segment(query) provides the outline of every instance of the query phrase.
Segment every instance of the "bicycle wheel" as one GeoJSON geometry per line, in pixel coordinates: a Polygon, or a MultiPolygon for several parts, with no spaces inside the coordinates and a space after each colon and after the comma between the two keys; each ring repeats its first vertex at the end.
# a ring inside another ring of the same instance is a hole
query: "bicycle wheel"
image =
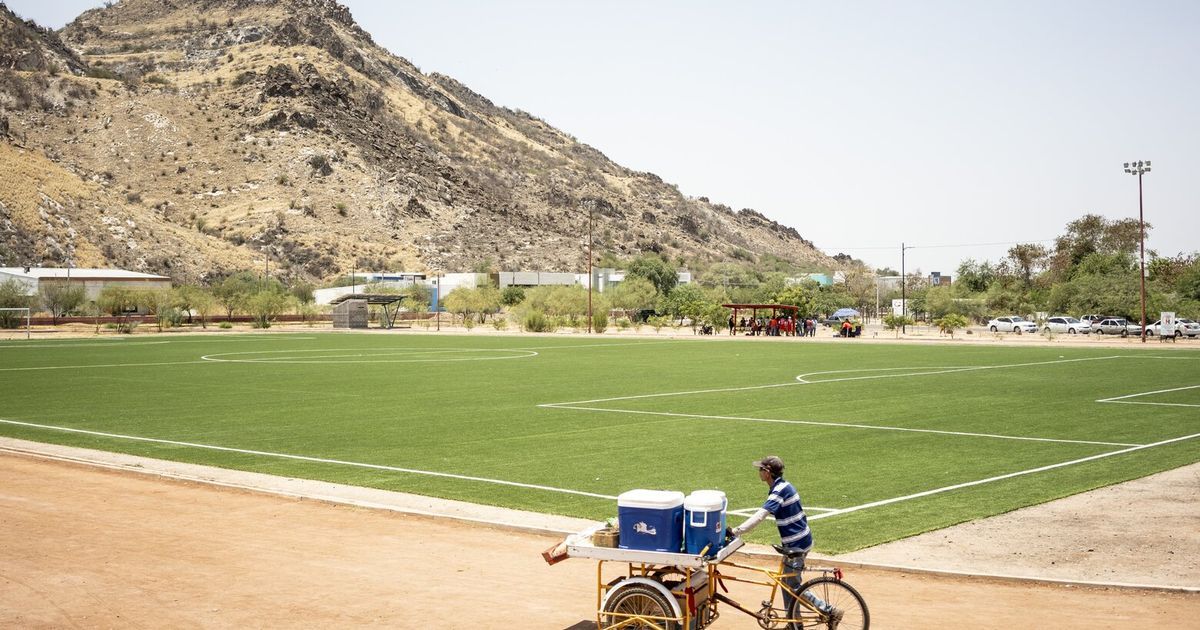
{"type": "MultiPolygon", "coordinates": [[[[670,618],[674,616],[671,605],[659,591],[644,584],[630,584],[622,587],[610,597],[604,608],[603,623],[607,627],[624,622],[635,616],[662,618],[670,618]]],[[[665,621],[661,619],[644,620],[620,627],[635,630],[679,630],[681,625],[674,621],[665,621]]]]}
{"type": "MultiPolygon", "coordinates": [[[[837,630],[867,630],[869,626],[869,613],[864,599],[854,588],[842,581],[832,577],[822,576],[803,583],[800,588],[800,597],[804,597],[806,593],[814,595],[842,612],[844,616],[836,626],[837,630]]],[[[826,617],[813,612],[797,600],[793,604],[789,614],[792,619],[801,619],[801,624],[792,623],[792,630],[812,630],[834,628],[826,617]]]]}

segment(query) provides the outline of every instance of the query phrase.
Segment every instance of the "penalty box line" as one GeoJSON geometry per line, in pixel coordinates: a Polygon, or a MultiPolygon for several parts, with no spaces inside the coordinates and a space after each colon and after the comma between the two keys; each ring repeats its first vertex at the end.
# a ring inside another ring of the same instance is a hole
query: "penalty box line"
{"type": "Polygon", "coordinates": [[[614,413],[704,419],[818,426],[872,430],[923,433],[956,436],[1011,440],[1106,446],[1139,446],[1138,444],[1062,439],[952,431],[890,426],[803,420],[693,414],[593,407],[585,407],[551,404],[538,405],[545,408],[614,413]]]}
{"type": "Polygon", "coordinates": [[[810,520],[832,517],[863,510],[906,501],[966,488],[1048,471],[1102,459],[1189,440],[1200,437],[1200,433],[1189,435],[1119,450],[1015,472],[979,480],[952,485],[894,498],[877,501],[810,516],[810,520]]]}
{"type": "Polygon", "coordinates": [[[1200,388],[1200,385],[1187,386],[1132,394],[1096,400],[1097,403],[1113,403],[1164,406],[1187,407],[1200,407],[1200,404],[1180,403],[1167,403],[1124,400],[1126,399],[1159,394],[1200,388]]]}
{"type": "Polygon", "coordinates": [[[103,432],[68,427],[40,424],[0,418],[0,423],[12,425],[101,437],[225,452],[323,464],[329,464],[377,470],[499,485],[610,500],[617,500],[615,496],[534,484],[529,484],[504,480],[383,465],[283,453],[270,452],[172,440],[103,432]]]}

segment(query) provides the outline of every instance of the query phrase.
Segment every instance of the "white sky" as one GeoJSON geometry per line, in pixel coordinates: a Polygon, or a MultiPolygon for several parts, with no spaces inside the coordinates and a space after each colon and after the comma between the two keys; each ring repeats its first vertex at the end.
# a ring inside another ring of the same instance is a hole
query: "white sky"
{"type": "MultiPolygon", "coordinates": [[[[952,273],[963,258],[999,260],[1011,243],[1048,240],[1063,233],[1066,223],[1090,211],[1114,219],[1138,215],[1137,179],[1122,172],[1125,160],[1153,160],[1153,171],[1145,176],[1145,217],[1154,226],[1146,245],[1164,255],[1200,250],[1200,1],[921,0],[917,2],[788,2],[508,0],[504,2],[341,0],[377,42],[427,71],[449,74],[496,103],[535,114],[631,168],[655,172],[690,196],[704,196],[737,209],[749,207],[793,227],[827,253],[846,252],[876,267],[900,267],[900,242],[917,247],[907,253],[907,269],[952,273]]],[[[58,29],[97,0],[7,0],[12,11],[58,29]]]]}

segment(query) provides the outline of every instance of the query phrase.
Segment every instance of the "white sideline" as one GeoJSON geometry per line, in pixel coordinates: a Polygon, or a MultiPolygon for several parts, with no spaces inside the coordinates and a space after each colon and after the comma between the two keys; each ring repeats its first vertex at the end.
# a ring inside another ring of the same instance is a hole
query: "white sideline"
{"type": "Polygon", "coordinates": [[[1055,469],[1146,449],[1200,437],[1200,433],[1173,438],[1155,443],[1135,446],[1134,447],[1026,470],[1014,472],[985,479],[962,483],[894,498],[877,501],[842,509],[832,512],[811,516],[810,520],[839,515],[866,509],[914,499],[950,491],[1055,469]]]}
{"type": "Polygon", "coordinates": [[[147,341],[126,341],[120,337],[109,341],[89,341],[78,343],[32,343],[4,345],[0,345],[0,348],[64,348],[93,347],[120,347],[154,345],[189,343],[230,343],[243,342],[247,340],[262,341],[275,341],[312,340],[316,337],[273,337],[266,335],[259,336],[243,336],[215,339],[178,339],[147,341]]]}
{"type": "Polygon", "coordinates": [[[820,421],[813,421],[733,416],[724,416],[636,410],[570,406],[547,404],[540,407],[586,411],[689,418],[742,421],[768,423],[808,425],[875,430],[939,434],[968,437],[1075,444],[1107,446],[1140,446],[1137,444],[1063,439],[951,431],[880,425],[869,425],[820,421]]]}
{"type": "Polygon", "coordinates": [[[307,456],[236,448],[146,437],[117,434],[4,419],[0,419],[0,423],[102,437],[187,447],[202,449],[279,458],[317,463],[331,464],[388,471],[501,485],[612,500],[618,497],[603,494],[495,479],[383,465],[347,461],[307,456]]]}
{"type": "Polygon", "coordinates": [[[66,366],[47,366],[4,368],[0,368],[0,372],[15,371],[43,371],[48,370],[71,369],[110,368],[159,366],[170,365],[204,364],[206,361],[195,360],[191,361],[159,362],[117,364],[70,365],[66,366]]]}

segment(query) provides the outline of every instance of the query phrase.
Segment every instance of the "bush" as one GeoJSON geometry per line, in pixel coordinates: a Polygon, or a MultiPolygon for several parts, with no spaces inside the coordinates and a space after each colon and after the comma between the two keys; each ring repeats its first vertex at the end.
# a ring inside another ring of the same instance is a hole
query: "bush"
{"type": "Polygon", "coordinates": [[[523,329],[528,332],[552,332],[555,328],[554,324],[541,312],[537,310],[530,310],[525,316],[522,322],[523,329]]]}
{"type": "Polygon", "coordinates": [[[506,330],[508,323],[506,318],[497,316],[492,319],[492,324],[495,330],[500,331],[506,330]]]}
{"type": "Polygon", "coordinates": [[[616,322],[618,329],[622,330],[626,330],[630,328],[631,324],[628,318],[619,318],[616,322]]]}
{"type": "Polygon", "coordinates": [[[332,168],[328,159],[325,155],[318,154],[310,157],[307,164],[318,174],[324,176],[328,175],[332,173],[332,168]]]}
{"type": "Polygon", "coordinates": [[[942,332],[948,333],[953,339],[953,334],[955,329],[967,327],[969,322],[963,315],[952,313],[944,316],[934,322],[942,332]]]}
{"type": "Polygon", "coordinates": [[[654,329],[656,333],[660,332],[662,328],[668,324],[668,319],[664,316],[660,316],[656,315],[648,318],[647,323],[654,329]]]}
{"type": "Polygon", "coordinates": [[[595,333],[604,333],[608,326],[608,317],[607,313],[601,311],[593,312],[592,323],[592,327],[595,333]]]}
{"type": "Polygon", "coordinates": [[[181,327],[184,317],[183,313],[179,310],[173,307],[169,307],[161,310],[157,315],[157,322],[159,329],[168,328],[181,327]]]}
{"type": "Polygon", "coordinates": [[[218,328],[223,329],[229,329],[233,328],[233,324],[231,322],[227,321],[223,321],[218,324],[218,328]]]}

